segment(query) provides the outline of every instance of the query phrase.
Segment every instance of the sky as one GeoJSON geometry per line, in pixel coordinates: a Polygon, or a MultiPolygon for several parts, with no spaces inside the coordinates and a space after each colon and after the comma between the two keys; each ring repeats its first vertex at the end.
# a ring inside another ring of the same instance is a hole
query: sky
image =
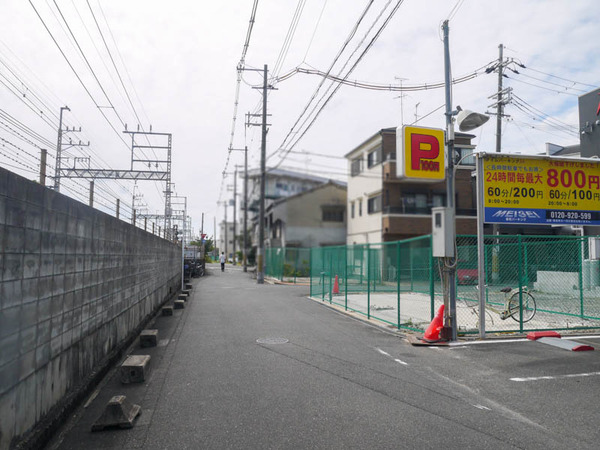
{"type": "MultiPolygon", "coordinates": [[[[38,179],[40,148],[48,148],[48,175],[54,174],[59,109],[67,105],[63,126],[83,131],[66,133],[71,140],[91,145],[66,149],[66,166],[131,169],[131,140],[123,128],[172,134],[172,180],[177,203],[185,196],[195,235],[200,233],[204,213],[204,232],[214,236],[213,223],[223,221],[223,202],[232,198],[235,166],[243,164],[243,152],[234,150],[248,146],[250,169],[260,166],[260,126],[245,126],[246,113],[261,113],[264,64],[269,70],[268,115],[267,164],[346,181],[347,163],[343,156],[381,129],[416,122],[427,127],[445,128],[444,89],[413,90],[406,92],[366,89],[333,83],[316,74],[292,73],[297,68],[330,74],[372,86],[423,86],[444,82],[444,58],[441,24],[448,19],[452,78],[477,73],[476,77],[453,86],[452,105],[480,112],[494,112],[492,95],[497,91],[498,73],[484,73],[497,60],[499,43],[504,45],[504,57],[511,60],[502,86],[512,88],[512,101],[506,107],[502,127],[502,151],[508,153],[540,153],[548,141],[560,145],[578,144],[578,96],[600,86],[600,48],[597,44],[597,30],[600,14],[595,0],[403,0],[258,0],[252,28],[248,34],[254,0],[126,0],[2,0],[0,32],[0,165],[28,178],[38,179]],[[244,70],[237,90],[238,66],[243,55],[244,70]],[[89,163],[74,157],[92,156],[89,163]]],[[[163,214],[165,182],[107,180],[95,182],[95,207],[114,215],[116,198],[121,199],[121,217],[130,217],[134,194],[137,212],[163,214]]],[[[475,132],[478,151],[495,151],[495,116],[475,132]]],[[[88,180],[61,180],[61,192],[87,202],[88,180]]],[[[145,150],[142,159],[163,160],[165,152],[145,150]]],[[[147,144],[164,145],[159,138],[147,144]]],[[[143,163],[134,169],[149,169],[143,163]]]]}

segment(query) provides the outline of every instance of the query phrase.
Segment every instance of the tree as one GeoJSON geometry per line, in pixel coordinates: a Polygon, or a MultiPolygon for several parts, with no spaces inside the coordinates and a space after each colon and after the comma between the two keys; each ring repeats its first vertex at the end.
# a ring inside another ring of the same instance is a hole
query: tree
{"type": "MultiPolygon", "coordinates": [[[[211,238],[207,238],[204,242],[205,254],[207,254],[213,251],[214,247],[214,242],[212,236],[211,238]]],[[[203,243],[199,240],[196,241],[191,241],[189,245],[201,247],[203,243]]]]}

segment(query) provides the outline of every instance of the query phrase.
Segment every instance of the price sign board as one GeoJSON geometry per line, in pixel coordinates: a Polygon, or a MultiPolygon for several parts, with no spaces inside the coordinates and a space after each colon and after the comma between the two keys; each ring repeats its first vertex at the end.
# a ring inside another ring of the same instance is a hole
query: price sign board
{"type": "Polygon", "coordinates": [[[483,171],[483,193],[484,219],[486,223],[537,224],[557,225],[600,225],[600,163],[592,160],[545,157],[524,157],[520,155],[495,155],[485,154],[482,161],[483,171]]]}

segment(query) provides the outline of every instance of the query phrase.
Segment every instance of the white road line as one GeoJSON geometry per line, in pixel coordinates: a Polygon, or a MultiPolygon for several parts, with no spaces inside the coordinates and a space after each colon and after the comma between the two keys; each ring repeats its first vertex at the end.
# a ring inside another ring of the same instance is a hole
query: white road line
{"type": "MultiPolygon", "coordinates": [[[[392,358],[392,356],[390,354],[379,348],[375,347],[375,351],[376,350],[381,354],[388,357],[392,358]]],[[[407,365],[409,364],[399,359],[394,359],[394,361],[399,363],[400,364],[408,366],[407,365]]]]}
{"type": "Polygon", "coordinates": [[[472,405],[475,407],[482,410],[491,410],[491,408],[485,407],[487,406],[479,405],[472,405]]]}
{"type": "Polygon", "coordinates": [[[518,338],[516,339],[509,339],[487,340],[472,341],[464,342],[452,342],[448,344],[451,346],[461,346],[481,344],[497,344],[502,343],[523,342],[530,341],[525,338],[518,338]]]}
{"type": "Polygon", "coordinates": [[[390,354],[386,352],[379,348],[375,348],[378,352],[382,354],[387,356],[391,356],[390,354]]]}
{"type": "Polygon", "coordinates": [[[587,377],[596,376],[600,376],[600,372],[588,372],[590,373],[571,374],[552,376],[528,377],[522,377],[524,378],[518,377],[510,378],[511,381],[523,382],[528,381],[552,380],[572,378],[587,377]]]}
{"type": "MultiPolygon", "coordinates": [[[[482,340],[462,342],[452,342],[448,345],[457,347],[469,345],[488,344],[515,343],[513,342],[533,342],[526,338],[516,338],[514,339],[508,339],[486,340],[482,340]]],[[[571,336],[562,336],[563,341],[564,340],[593,339],[600,339],[600,335],[576,335],[571,336]]]]}

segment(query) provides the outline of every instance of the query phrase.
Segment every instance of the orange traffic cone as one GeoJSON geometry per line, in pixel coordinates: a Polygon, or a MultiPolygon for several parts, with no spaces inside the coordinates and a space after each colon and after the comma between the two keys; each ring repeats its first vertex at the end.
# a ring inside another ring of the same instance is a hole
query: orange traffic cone
{"type": "Polygon", "coordinates": [[[422,340],[426,342],[432,343],[440,341],[440,332],[443,327],[443,317],[445,305],[442,304],[439,309],[437,313],[426,330],[422,340]]]}
{"type": "Polygon", "coordinates": [[[339,294],[339,288],[338,275],[336,275],[335,278],[333,289],[332,293],[335,294],[339,294]]]}

